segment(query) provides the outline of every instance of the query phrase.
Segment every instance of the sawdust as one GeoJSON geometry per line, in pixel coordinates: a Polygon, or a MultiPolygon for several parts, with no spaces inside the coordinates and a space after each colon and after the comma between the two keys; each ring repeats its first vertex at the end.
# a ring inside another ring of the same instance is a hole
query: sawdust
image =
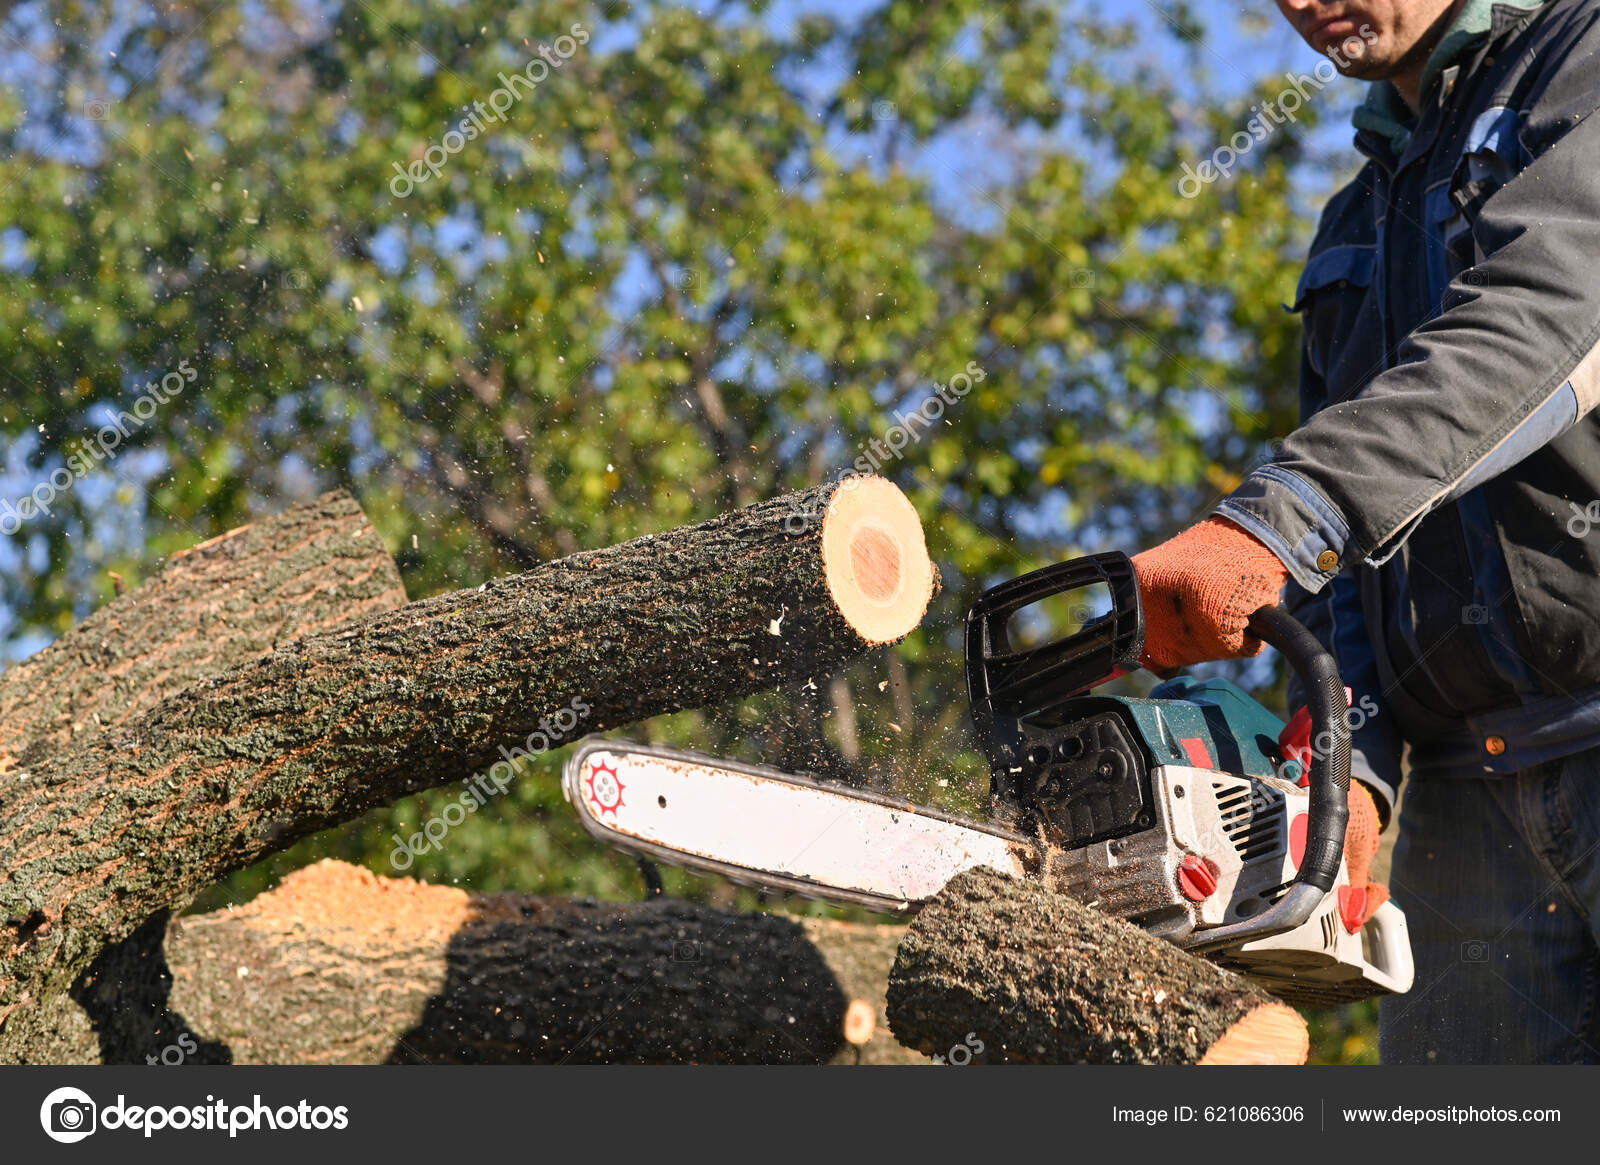
{"type": "MultiPolygon", "coordinates": [[[[324,859],[287,876],[276,888],[231,911],[231,918],[263,934],[315,933],[318,939],[345,949],[365,948],[376,956],[403,946],[414,949],[442,949],[465,928],[500,923],[547,925],[556,916],[558,902],[513,893],[477,894],[403,877],[381,877],[364,868],[334,859],[324,859]]],[[[621,910],[603,903],[585,903],[598,917],[623,914],[621,910]]]]}
{"type": "Polygon", "coordinates": [[[458,889],[424,883],[410,878],[380,878],[364,868],[327,858],[288,876],[273,890],[232,911],[233,919],[265,934],[315,930],[345,948],[367,948],[375,955],[394,949],[398,937],[404,936],[408,944],[436,942],[442,948],[457,932],[480,916],[472,896],[458,889]]]}

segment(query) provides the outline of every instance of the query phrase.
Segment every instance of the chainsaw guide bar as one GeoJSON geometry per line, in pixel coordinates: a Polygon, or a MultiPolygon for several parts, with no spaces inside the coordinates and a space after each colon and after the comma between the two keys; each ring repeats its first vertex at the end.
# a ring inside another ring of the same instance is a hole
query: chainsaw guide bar
{"type": "Polygon", "coordinates": [[[892,913],[908,913],[930,900],[954,875],[982,865],[1021,877],[1038,876],[1041,847],[1022,834],[870,791],[835,784],[758,765],[631,743],[600,740],[583,745],[567,764],[562,788],[589,833],[610,845],[665,863],[772,890],[892,913]]]}

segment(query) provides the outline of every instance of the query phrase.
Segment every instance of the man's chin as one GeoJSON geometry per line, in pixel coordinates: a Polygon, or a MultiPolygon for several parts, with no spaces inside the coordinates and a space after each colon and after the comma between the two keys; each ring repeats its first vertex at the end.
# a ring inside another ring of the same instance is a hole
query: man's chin
{"type": "Polygon", "coordinates": [[[1335,57],[1329,57],[1342,76],[1359,81],[1376,81],[1386,79],[1393,71],[1387,62],[1375,60],[1370,57],[1359,59],[1347,59],[1341,60],[1335,57]]]}

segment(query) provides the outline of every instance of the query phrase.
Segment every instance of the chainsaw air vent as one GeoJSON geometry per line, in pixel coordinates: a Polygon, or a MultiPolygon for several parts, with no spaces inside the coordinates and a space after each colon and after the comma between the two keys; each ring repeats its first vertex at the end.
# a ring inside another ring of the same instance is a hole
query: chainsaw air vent
{"type": "Polygon", "coordinates": [[[1340,923],[1336,911],[1328,911],[1323,914],[1320,921],[1324,948],[1328,950],[1335,950],[1338,942],[1338,930],[1340,923]]]}
{"type": "Polygon", "coordinates": [[[1213,780],[1213,789],[1223,829],[1245,863],[1274,856],[1280,851],[1283,839],[1282,797],[1249,781],[1226,782],[1213,780]]]}

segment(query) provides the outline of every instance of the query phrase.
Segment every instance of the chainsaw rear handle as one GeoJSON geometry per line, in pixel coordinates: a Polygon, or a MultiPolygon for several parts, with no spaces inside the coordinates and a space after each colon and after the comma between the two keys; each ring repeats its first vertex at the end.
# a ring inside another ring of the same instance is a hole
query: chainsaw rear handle
{"type": "Polygon", "coordinates": [[[1345,689],[1334,659],[1305,627],[1281,607],[1263,607],[1250,616],[1249,631],[1282,654],[1305,688],[1315,746],[1311,752],[1307,838],[1297,876],[1287,892],[1266,911],[1246,921],[1207,930],[1185,949],[1203,953],[1295,929],[1308,919],[1335,884],[1343,856],[1348,820],[1351,744],[1345,689]]]}

